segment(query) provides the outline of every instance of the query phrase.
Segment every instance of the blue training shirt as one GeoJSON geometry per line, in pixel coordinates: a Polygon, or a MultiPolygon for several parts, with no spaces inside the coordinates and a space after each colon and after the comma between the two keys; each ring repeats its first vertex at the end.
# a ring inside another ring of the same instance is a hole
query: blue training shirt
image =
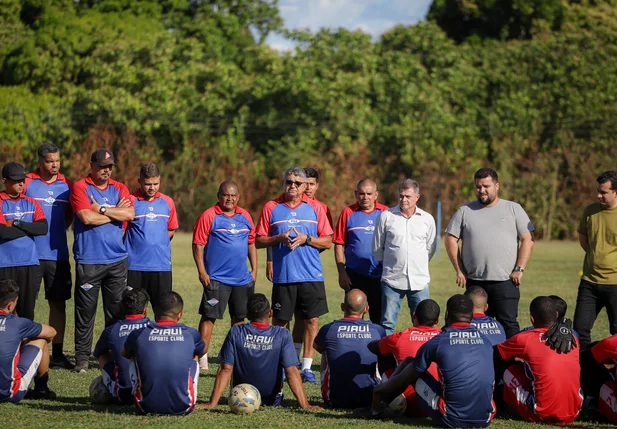
{"type": "MultiPolygon", "coordinates": [[[[28,235],[11,240],[0,240],[0,268],[39,265],[39,260],[34,238],[28,235]]],[[[14,221],[35,222],[45,218],[43,211],[37,201],[27,196],[21,195],[17,198],[12,198],[4,191],[0,193],[0,224],[6,225],[8,221],[14,221]]]]}
{"type": "Polygon", "coordinates": [[[327,366],[322,378],[322,396],[325,402],[334,407],[341,408],[367,407],[371,403],[373,388],[377,383],[375,376],[377,360],[377,356],[368,350],[368,344],[373,341],[381,340],[386,334],[384,328],[371,322],[357,318],[345,318],[325,325],[320,330],[314,343],[323,348],[327,361],[327,366]]]}
{"type": "Polygon", "coordinates": [[[260,391],[263,405],[273,405],[277,395],[282,391],[282,379],[283,369],[299,364],[290,332],[282,327],[256,323],[234,325],[228,333],[219,354],[219,361],[233,366],[232,386],[244,383],[248,383],[256,387],[260,391]]]}
{"type": "Polygon", "coordinates": [[[478,331],[487,337],[493,346],[501,343],[506,341],[505,329],[503,327],[501,323],[491,317],[486,315],[483,313],[474,313],[474,316],[471,322],[471,325],[476,327],[478,331]]]}

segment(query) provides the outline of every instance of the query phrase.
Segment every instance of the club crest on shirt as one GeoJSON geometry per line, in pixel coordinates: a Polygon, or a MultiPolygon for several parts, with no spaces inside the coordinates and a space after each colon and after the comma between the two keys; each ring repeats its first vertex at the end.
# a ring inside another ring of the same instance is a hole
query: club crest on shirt
{"type": "Polygon", "coordinates": [[[16,220],[20,220],[23,216],[24,214],[19,206],[16,206],[15,211],[15,212],[14,216],[16,220]]]}
{"type": "Polygon", "coordinates": [[[150,207],[152,206],[148,207],[149,211],[146,215],[146,218],[151,221],[156,219],[158,214],[154,213],[154,207],[150,207]]]}
{"type": "Polygon", "coordinates": [[[56,200],[53,196],[54,192],[52,191],[48,191],[48,196],[44,201],[47,205],[51,205],[53,206],[56,200]]]}

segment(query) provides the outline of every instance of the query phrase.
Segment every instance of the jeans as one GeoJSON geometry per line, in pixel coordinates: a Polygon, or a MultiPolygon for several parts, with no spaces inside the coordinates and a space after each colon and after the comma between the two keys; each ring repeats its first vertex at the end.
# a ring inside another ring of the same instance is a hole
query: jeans
{"type": "Polygon", "coordinates": [[[387,336],[393,334],[397,322],[402,300],[406,295],[411,317],[412,316],[418,304],[422,301],[429,298],[429,285],[420,290],[404,290],[394,289],[382,281],[382,304],[381,308],[382,312],[381,325],[385,328],[387,336]]]}
{"type": "Polygon", "coordinates": [[[608,315],[610,332],[612,336],[617,333],[617,285],[608,285],[592,283],[581,279],[578,290],[577,300],[574,318],[574,329],[579,333],[581,350],[583,350],[591,343],[591,330],[599,312],[605,307],[608,315]]]}
{"type": "Polygon", "coordinates": [[[506,338],[510,338],[520,332],[520,328],[517,320],[520,295],[520,291],[510,279],[503,281],[484,281],[469,279],[467,281],[467,288],[474,286],[482,287],[488,293],[488,306],[487,315],[494,318],[502,324],[505,330],[506,338]]]}

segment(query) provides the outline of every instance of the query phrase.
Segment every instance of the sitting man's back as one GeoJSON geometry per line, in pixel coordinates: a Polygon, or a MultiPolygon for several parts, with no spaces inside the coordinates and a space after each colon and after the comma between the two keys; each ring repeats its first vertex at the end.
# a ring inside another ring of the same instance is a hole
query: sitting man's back
{"type": "Polygon", "coordinates": [[[488,307],[488,294],[484,289],[478,286],[471,286],[465,291],[465,295],[470,297],[474,306],[474,313],[471,325],[477,328],[479,332],[485,335],[490,341],[493,346],[503,342],[506,340],[505,330],[501,323],[486,314],[488,307]]]}
{"type": "Polygon", "coordinates": [[[183,300],[177,292],[167,292],[161,296],[156,316],[156,322],[131,333],[126,341],[122,354],[132,360],[131,377],[136,404],[140,412],[151,414],[180,415],[191,413],[196,405],[199,372],[197,359],[205,353],[207,348],[198,331],[179,323],[182,316],[183,300]]]}

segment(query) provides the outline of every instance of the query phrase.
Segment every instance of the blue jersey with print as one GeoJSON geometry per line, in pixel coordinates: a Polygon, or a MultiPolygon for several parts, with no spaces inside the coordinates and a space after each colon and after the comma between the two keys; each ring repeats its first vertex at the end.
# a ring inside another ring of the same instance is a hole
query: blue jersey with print
{"type": "Polygon", "coordinates": [[[497,321],[491,317],[480,313],[475,313],[470,325],[477,327],[478,331],[485,335],[489,340],[493,346],[501,343],[506,341],[505,331],[501,323],[497,321]]]}
{"type": "Polygon", "coordinates": [[[151,323],[145,327],[132,332],[127,339],[125,345],[126,351],[134,357],[136,383],[134,392],[136,405],[143,413],[173,415],[185,414],[193,410],[197,396],[198,364],[193,358],[204,352],[205,344],[198,331],[183,324],[169,323],[165,322],[151,323]]]}
{"type": "MultiPolygon", "coordinates": [[[[107,327],[102,333],[95,347],[93,355],[97,358],[106,353],[111,351],[115,368],[113,376],[115,385],[118,389],[125,389],[130,390],[132,387],[129,372],[129,367],[130,361],[121,354],[122,349],[130,333],[138,329],[145,327],[151,321],[146,317],[140,316],[128,316],[127,318],[107,327]]],[[[116,397],[119,397],[119,392],[116,392],[116,397]]]]}
{"type": "Polygon", "coordinates": [[[5,401],[15,396],[19,391],[21,380],[21,374],[17,367],[19,362],[21,342],[25,339],[31,339],[37,337],[42,332],[42,325],[25,318],[20,318],[13,315],[0,312],[0,402],[5,401]]]}
{"type": "MultiPolygon", "coordinates": [[[[26,236],[11,240],[0,240],[0,268],[10,267],[40,265],[34,238],[26,234],[26,236]]],[[[0,223],[5,224],[9,221],[15,221],[34,222],[44,218],[44,214],[39,204],[29,197],[23,195],[16,199],[10,198],[4,191],[0,195],[0,223]]]]}
{"type": "Polygon", "coordinates": [[[69,254],[67,240],[67,213],[71,213],[70,202],[70,185],[63,175],[58,174],[58,179],[51,183],[44,182],[37,173],[31,173],[27,175],[26,184],[26,188],[23,194],[34,199],[38,202],[42,209],[48,222],[49,227],[47,235],[34,237],[39,260],[61,261],[69,261],[69,254]]]}
{"type": "Polygon", "coordinates": [[[158,193],[152,201],[145,200],[139,191],[133,194],[132,199],[135,211],[134,220],[129,222],[126,231],[125,240],[128,256],[128,269],[135,271],[160,272],[172,270],[170,241],[168,231],[177,229],[178,225],[173,201],[165,195],[158,193]]]}
{"type": "Polygon", "coordinates": [[[332,406],[339,408],[351,408],[368,406],[371,402],[373,388],[377,383],[375,377],[377,356],[368,350],[369,342],[381,340],[386,334],[384,328],[371,322],[360,319],[345,318],[328,324],[321,328],[314,343],[323,348],[327,361],[326,371],[322,375],[322,391],[324,399],[332,406]]]}
{"type": "Polygon", "coordinates": [[[445,327],[442,332],[426,343],[420,348],[414,362],[416,370],[420,373],[427,373],[431,363],[435,362],[439,370],[443,392],[440,398],[439,407],[444,421],[459,422],[470,424],[484,424],[489,421],[490,417],[494,410],[492,400],[494,380],[493,353],[493,348],[488,338],[479,332],[475,327],[462,323],[445,327]]]}
{"type": "Polygon", "coordinates": [[[282,379],[283,369],[299,364],[290,332],[282,327],[253,323],[235,325],[229,331],[219,354],[219,361],[233,366],[232,386],[248,382],[260,391],[263,405],[272,405],[278,393],[282,391],[282,379]]]}

